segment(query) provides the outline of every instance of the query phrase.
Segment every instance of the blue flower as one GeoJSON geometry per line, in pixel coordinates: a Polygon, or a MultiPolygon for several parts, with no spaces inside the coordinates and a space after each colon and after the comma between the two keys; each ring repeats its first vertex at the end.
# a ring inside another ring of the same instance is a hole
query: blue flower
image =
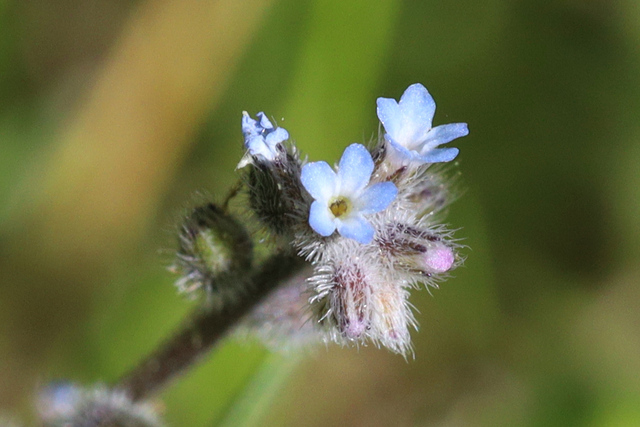
{"type": "Polygon", "coordinates": [[[337,173],[325,162],[315,162],[307,164],[302,168],[301,177],[302,184],[315,200],[310,207],[309,223],[312,229],[322,236],[329,236],[337,229],[342,236],[353,239],[361,243],[366,244],[372,241],[375,231],[372,225],[363,216],[385,210],[395,198],[398,192],[396,186],[390,182],[378,183],[368,186],[374,168],[374,164],[370,153],[362,144],[353,144],[346,148],[340,161],[337,173]]]}
{"type": "Polygon", "coordinates": [[[39,406],[44,413],[50,417],[59,416],[68,416],[73,413],[75,408],[81,400],[82,396],[82,391],[72,383],[59,381],[55,381],[45,386],[39,393],[38,399],[39,406]]]}
{"type": "Polygon", "coordinates": [[[435,111],[435,102],[425,87],[419,83],[409,86],[402,96],[399,102],[389,98],[377,98],[377,114],[386,131],[385,137],[392,147],[406,159],[424,163],[448,162],[454,159],[460,151],[456,148],[435,148],[457,138],[465,136],[469,133],[466,123],[458,123],[443,125],[432,128],[432,121],[435,111]]]}
{"type": "MultiPolygon", "coordinates": [[[[290,137],[288,133],[285,129],[278,127],[276,129],[263,112],[257,114],[258,120],[253,120],[245,110],[242,119],[242,131],[245,139],[244,143],[249,155],[257,158],[261,160],[273,161],[278,154],[277,145],[290,137]]],[[[252,160],[249,156],[245,156],[238,165],[238,168],[242,168],[252,160]]]]}

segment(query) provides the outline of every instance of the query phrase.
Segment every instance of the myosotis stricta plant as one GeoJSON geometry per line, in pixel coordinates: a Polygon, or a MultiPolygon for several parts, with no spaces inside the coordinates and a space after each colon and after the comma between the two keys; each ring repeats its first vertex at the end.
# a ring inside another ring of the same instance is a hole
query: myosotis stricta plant
{"type": "Polygon", "coordinates": [[[469,133],[465,123],[431,126],[436,103],[423,85],[414,83],[404,93],[400,99],[378,98],[376,112],[385,131],[371,147],[355,143],[348,146],[335,168],[324,162],[306,162],[284,128],[275,126],[262,111],[253,118],[245,111],[241,120],[246,153],[238,165],[250,217],[260,228],[249,231],[246,216],[232,213],[228,202],[198,206],[186,215],[178,233],[178,249],[170,270],[177,275],[176,286],[180,292],[202,301],[182,329],[111,388],[100,386],[86,390],[71,384],[52,384],[42,391],[38,407],[46,426],[99,425],[162,426],[152,407],[141,402],[209,351],[214,345],[231,332],[256,335],[272,348],[292,348],[319,342],[358,345],[372,343],[404,356],[412,353],[410,329],[418,327],[409,299],[410,291],[424,285],[435,288],[461,261],[452,232],[442,225],[442,212],[451,200],[445,180],[433,164],[451,162],[460,150],[441,146],[469,133]],[[253,249],[267,234],[268,254],[253,249]]]}

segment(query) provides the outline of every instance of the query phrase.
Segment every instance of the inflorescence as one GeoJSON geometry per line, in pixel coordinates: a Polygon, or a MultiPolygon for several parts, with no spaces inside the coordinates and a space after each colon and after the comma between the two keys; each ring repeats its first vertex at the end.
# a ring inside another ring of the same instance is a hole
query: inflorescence
{"type": "MultiPolygon", "coordinates": [[[[254,120],[247,112],[243,113],[242,128],[246,153],[239,164],[247,190],[249,210],[277,246],[290,248],[310,265],[306,278],[282,284],[245,318],[244,329],[256,332],[268,342],[284,342],[288,348],[293,342],[330,341],[343,344],[372,342],[404,355],[411,351],[410,330],[416,323],[408,298],[410,289],[425,285],[433,287],[461,262],[452,233],[439,223],[439,215],[450,200],[448,189],[434,164],[452,161],[458,154],[458,148],[440,146],[468,134],[467,124],[459,123],[431,127],[436,103],[423,85],[414,83],[405,91],[399,102],[389,98],[378,98],[377,113],[385,132],[371,148],[355,143],[348,146],[334,169],[326,162],[305,162],[286,130],[276,126],[260,111],[254,120]]],[[[241,246],[215,236],[222,232],[194,225],[193,215],[188,219],[182,235],[176,270],[185,272],[177,283],[181,291],[205,289],[223,302],[231,299],[233,288],[223,276],[237,279],[236,275],[218,271],[222,263],[210,259],[212,254],[232,254],[236,264],[249,268],[251,246],[240,223],[218,210],[200,210],[199,224],[224,224],[225,235],[240,236],[241,246]],[[203,242],[212,242],[213,248],[201,249],[203,242]],[[209,211],[213,219],[201,218],[209,211]]]]}
{"type": "Polygon", "coordinates": [[[179,247],[170,270],[178,275],[176,282],[179,292],[205,300],[182,330],[111,388],[100,385],[85,389],[66,383],[51,384],[42,391],[37,404],[44,426],[162,426],[156,407],[140,401],[194,362],[230,330],[259,337],[271,348],[288,349],[316,342],[335,342],[341,345],[374,343],[406,357],[412,352],[410,329],[418,327],[408,299],[411,288],[436,287],[461,261],[453,234],[441,223],[443,210],[452,199],[438,163],[451,162],[458,155],[459,149],[440,146],[468,134],[467,124],[459,123],[431,127],[436,104],[424,86],[414,83],[404,93],[399,101],[379,97],[376,112],[385,131],[371,147],[355,143],[348,146],[334,169],[326,162],[305,162],[285,129],[274,126],[263,112],[254,119],[244,111],[241,123],[246,153],[238,165],[243,175],[242,186],[246,190],[248,210],[260,227],[252,233],[245,227],[246,218],[230,212],[229,203],[237,187],[221,206],[211,203],[191,209],[178,231],[179,247]]]}

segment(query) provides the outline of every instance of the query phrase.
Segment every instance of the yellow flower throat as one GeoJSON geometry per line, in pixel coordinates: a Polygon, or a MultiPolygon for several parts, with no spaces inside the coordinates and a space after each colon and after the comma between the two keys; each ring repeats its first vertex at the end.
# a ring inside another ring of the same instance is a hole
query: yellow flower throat
{"type": "Polygon", "coordinates": [[[347,213],[350,209],[350,204],[348,200],[341,197],[336,199],[331,203],[329,207],[332,213],[336,217],[340,217],[347,213]]]}

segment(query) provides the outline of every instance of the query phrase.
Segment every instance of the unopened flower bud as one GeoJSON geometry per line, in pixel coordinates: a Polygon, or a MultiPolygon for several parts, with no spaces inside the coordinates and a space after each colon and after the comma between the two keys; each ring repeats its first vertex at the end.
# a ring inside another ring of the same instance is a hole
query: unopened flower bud
{"type": "Polygon", "coordinates": [[[371,291],[370,285],[364,272],[356,265],[342,266],[337,270],[334,278],[335,284],[335,290],[331,296],[332,315],[335,319],[338,328],[345,338],[349,340],[357,340],[363,338],[366,332],[369,327],[370,319],[369,307],[368,307],[371,291]]]}
{"type": "Polygon", "coordinates": [[[310,300],[314,308],[319,311],[316,315],[322,324],[334,329],[337,334],[331,337],[336,341],[363,341],[370,327],[372,285],[371,280],[363,265],[347,258],[344,263],[337,266],[325,266],[320,268],[320,273],[312,278],[311,282],[315,289],[317,294],[310,300]]]}
{"type": "Polygon", "coordinates": [[[185,220],[181,228],[179,240],[179,247],[174,264],[170,270],[181,276],[176,283],[179,290],[192,295],[197,291],[204,291],[210,299],[216,299],[222,302],[227,300],[243,290],[238,288],[242,283],[236,279],[237,274],[250,268],[252,261],[252,241],[247,231],[238,221],[212,203],[195,208],[185,220]]]}
{"type": "Polygon", "coordinates": [[[237,168],[243,168],[248,165],[252,166],[247,178],[250,206],[259,221],[266,226],[267,230],[278,236],[291,235],[293,227],[297,224],[304,223],[307,218],[308,207],[311,202],[300,182],[301,162],[294,144],[285,142],[290,138],[288,132],[283,128],[274,126],[264,113],[258,113],[257,120],[253,119],[244,111],[242,121],[242,129],[244,137],[244,144],[247,152],[237,168]]]}
{"type": "Polygon", "coordinates": [[[427,248],[426,252],[421,255],[419,259],[422,263],[422,266],[426,272],[435,273],[444,273],[448,271],[453,267],[455,260],[455,255],[452,249],[441,243],[436,243],[427,248]]]}
{"type": "Polygon", "coordinates": [[[310,200],[300,181],[300,162],[296,155],[288,153],[278,157],[272,162],[257,162],[251,169],[248,176],[249,200],[250,206],[257,218],[268,230],[276,235],[290,235],[293,227],[306,221],[308,208],[310,200]]]}
{"type": "Polygon", "coordinates": [[[446,183],[438,173],[429,173],[420,179],[413,185],[409,194],[408,199],[415,204],[415,211],[418,217],[439,212],[451,203],[452,196],[449,190],[449,183],[446,183]]]}
{"type": "Polygon", "coordinates": [[[419,226],[408,225],[403,223],[393,223],[383,231],[378,238],[378,243],[381,251],[396,267],[397,272],[403,271],[406,273],[408,282],[413,283],[424,281],[429,285],[434,285],[430,278],[438,280],[438,276],[451,270],[455,267],[457,258],[454,249],[455,243],[444,240],[451,234],[438,228],[432,230],[424,229],[419,226]]]}
{"type": "Polygon", "coordinates": [[[407,301],[409,294],[407,290],[387,282],[380,282],[377,291],[372,295],[371,302],[371,311],[372,315],[371,324],[372,329],[371,333],[375,343],[379,343],[396,353],[406,355],[411,349],[411,342],[409,330],[409,325],[417,329],[415,320],[407,301]]]}

